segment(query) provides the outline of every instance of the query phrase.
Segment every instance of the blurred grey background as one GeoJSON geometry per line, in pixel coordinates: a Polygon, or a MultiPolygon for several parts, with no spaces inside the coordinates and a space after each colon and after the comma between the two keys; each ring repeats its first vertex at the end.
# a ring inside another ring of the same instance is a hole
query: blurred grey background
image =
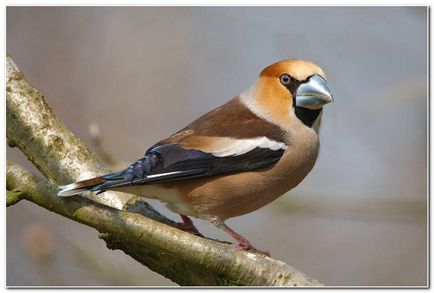
{"type": "MultiPolygon", "coordinates": [[[[227,221],[259,248],[269,250],[275,256],[327,285],[427,285],[427,7],[81,7],[7,7],[7,50],[32,84],[42,92],[59,117],[86,143],[91,143],[88,127],[93,122],[100,126],[105,144],[116,157],[128,164],[140,157],[153,143],[180,129],[195,118],[237,95],[255,81],[259,72],[266,66],[282,59],[297,58],[312,60],[325,70],[336,102],[326,107],[322,122],[320,156],[314,169],[298,188],[256,212],[227,221]]],[[[7,285],[174,285],[170,281],[150,271],[119,251],[109,251],[94,230],[42,209],[28,202],[22,202],[7,209],[7,285]]],[[[225,240],[232,240],[206,222],[195,220],[203,234],[225,240]]],[[[7,148],[7,158],[35,170],[19,150],[7,148]]],[[[174,219],[178,217],[153,200],[154,206],[174,219]]]]}

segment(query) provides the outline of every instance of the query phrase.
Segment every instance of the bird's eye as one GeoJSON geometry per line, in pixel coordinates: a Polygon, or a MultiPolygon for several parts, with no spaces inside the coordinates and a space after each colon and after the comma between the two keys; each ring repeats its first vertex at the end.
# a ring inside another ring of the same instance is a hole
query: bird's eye
{"type": "Polygon", "coordinates": [[[287,74],[285,73],[281,75],[280,78],[280,82],[285,86],[289,85],[291,81],[291,77],[287,74]]]}

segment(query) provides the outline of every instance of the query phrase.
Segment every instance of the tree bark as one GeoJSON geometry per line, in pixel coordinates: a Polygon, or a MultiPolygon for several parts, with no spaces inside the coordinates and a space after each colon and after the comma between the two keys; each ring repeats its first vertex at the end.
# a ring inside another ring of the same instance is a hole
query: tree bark
{"type": "Polygon", "coordinates": [[[106,192],[97,196],[89,194],[85,197],[57,198],[57,184],[64,184],[101,175],[111,171],[102,167],[92,152],[57,118],[40,93],[26,82],[21,72],[11,58],[7,56],[7,84],[6,88],[7,122],[7,138],[10,146],[17,146],[35,165],[47,179],[33,175],[23,168],[11,162],[7,163],[7,206],[14,204],[23,198],[51,211],[96,229],[101,232],[100,236],[110,249],[120,249],[147,267],[181,285],[194,285],[289,286],[318,286],[322,284],[281,261],[247,251],[235,250],[227,244],[193,235],[172,227],[175,223],[157,212],[142,198],[130,194],[115,192],[106,192]]]}

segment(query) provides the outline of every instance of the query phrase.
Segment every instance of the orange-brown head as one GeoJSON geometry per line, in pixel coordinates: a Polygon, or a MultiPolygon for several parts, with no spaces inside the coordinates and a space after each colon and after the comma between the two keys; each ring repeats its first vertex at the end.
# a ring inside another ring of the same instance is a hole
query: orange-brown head
{"type": "Polygon", "coordinates": [[[289,60],[284,60],[273,64],[265,68],[260,74],[260,76],[277,77],[284,73],[288,74],[292,77],[300,81],[306,80],[308,77],[316,74],[320,76],[325,79],[325,75],[323,71],[320,67],[313,63],[309,61],[296,59],[287,59],[289,60]]]}
{"type": "Polygon", "coordinates": [[[253,108],[259,115],[280,125],[289,124],[288,120],[295,115],[300,120],[307,126],[310,127],[320,115],[323,105],[333,101],[333,99],[327,84],[323,70],[312,62],[303,60],[290,59],[275,63],[265,68],[260,74],[259,79],[252,88],[242,94],[242,97],[245,103],[253,108]]]}

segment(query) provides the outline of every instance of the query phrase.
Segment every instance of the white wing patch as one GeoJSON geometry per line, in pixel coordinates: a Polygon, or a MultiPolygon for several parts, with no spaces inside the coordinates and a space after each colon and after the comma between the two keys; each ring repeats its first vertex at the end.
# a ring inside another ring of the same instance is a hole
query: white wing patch
{"type": "Polygon", "coordinates": [[[270,139],[266,137],[258,137],[251,139],[226,139],[225,144],[216,149],[211,152],[214,156],[218,157],[235,156],[241,155],[249,152],[256,148],[267,148],[273,150],[277,150],[282,149],[286,151],[287,147],[285,143],[275,141],[270,139]]]}

